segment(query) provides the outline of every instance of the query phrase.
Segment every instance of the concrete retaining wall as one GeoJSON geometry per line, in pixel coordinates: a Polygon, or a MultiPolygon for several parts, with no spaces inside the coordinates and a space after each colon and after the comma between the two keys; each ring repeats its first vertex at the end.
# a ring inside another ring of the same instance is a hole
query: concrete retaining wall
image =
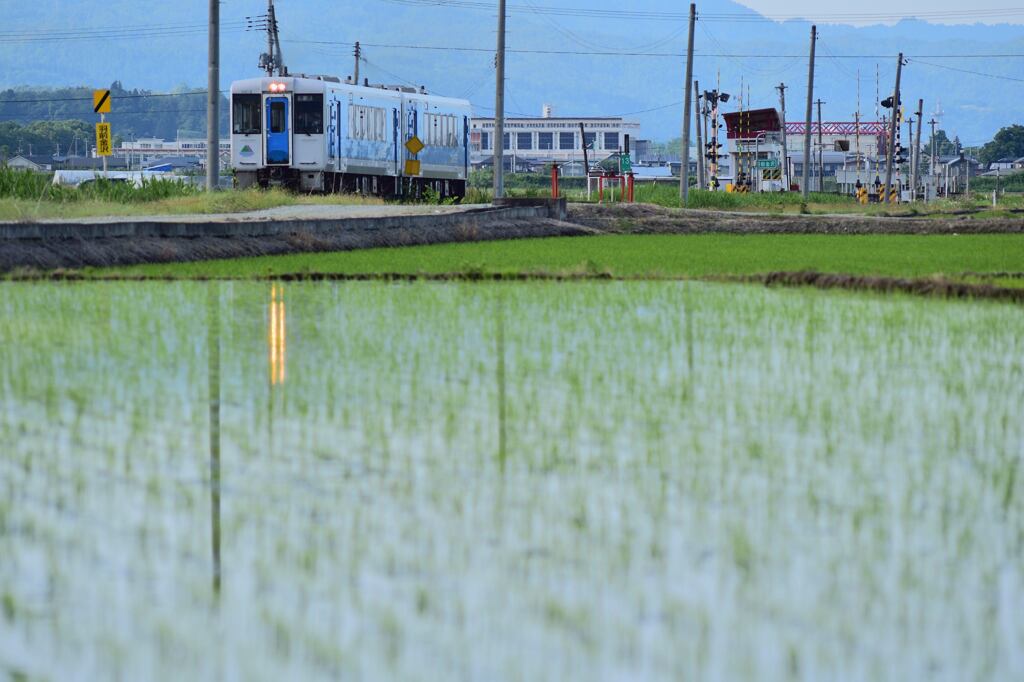
{"type": "Polygon", "coordinates": [[[452,213],[328,219],[220,219],[207,221],[193,219],[177,221],[173,219],[145,220],[118,219],[108,223],[90,221],[74,222],[69,221],[32,223],[0,223],[0,240],[45,240],[66,239],[81,240],[108,239],[230,237],[262,237],[301,233],[312,234],[324,234],[342,229],[355,232],[367,232],[387,230],[413,230],[427,227],[460,226],[499,221],[518,221],[542,218],[559,218],[548,205],[523,205],[504,208],[476,209],[452,213]]]}
{"type": "Polygon", "coordinates": [[[120,218],[112,222],[74,222],[19,224],[0,224],[0,273],[22,268],[45,270],[188,261],[443,243],[592,234],[596,231],[564,222],[550,216],[563,215],[558,204],[527,205],[477,209],[437,214],[317,219],[218,218],[209,220],[191,219],[132,220],[120,218]]]}

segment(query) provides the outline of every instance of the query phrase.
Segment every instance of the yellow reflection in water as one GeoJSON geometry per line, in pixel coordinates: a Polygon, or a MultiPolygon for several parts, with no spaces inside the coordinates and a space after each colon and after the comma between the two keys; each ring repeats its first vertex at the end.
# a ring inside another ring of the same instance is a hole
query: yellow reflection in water
{"type": "Polygon", "coordinates": [[[286,311],[282,286],[274,284],[271,291],[271,299],[269,309],[269,324],[268,337],[270,382],[272,386],[284,384],[286,377],[286,311]]]}

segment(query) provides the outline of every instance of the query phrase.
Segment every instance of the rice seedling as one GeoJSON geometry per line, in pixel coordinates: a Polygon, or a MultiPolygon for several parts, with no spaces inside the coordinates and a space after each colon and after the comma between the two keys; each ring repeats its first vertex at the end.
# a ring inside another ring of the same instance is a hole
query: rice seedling
{"type": "Polygon", "coordinates": [[[1024,674],[1024,584],[1018,567],[1024,534],[1019,463],[1024,447],[1024,322],[1017,307],[675,282],[526,284],[234,283],[0,283],[0,667],[34,678],[287,678],[434,679],[455,673],[474,679],[1015,679],[1024,674]]]}

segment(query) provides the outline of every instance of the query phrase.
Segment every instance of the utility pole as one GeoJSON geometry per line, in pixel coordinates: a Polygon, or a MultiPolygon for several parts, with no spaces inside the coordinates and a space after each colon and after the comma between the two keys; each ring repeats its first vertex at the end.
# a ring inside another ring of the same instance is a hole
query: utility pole
{"type": "Polygon", "coordinates": [[[688,202],[689,182],[689,150],[691,115],[691,88],[693,64],[694,40],[694,35],[696,16],[696,4],[691,2],[689,16],[689,27],[687,57],[685,76],[684,112],[682,136],[682,162],[680,176],[680,188],[681,206],[685,208],[688,202]]]}
{"type": "Polygon", "coordinates": [[[931,129],[931,137],[930,172],[933,177],[936,175],[936,126],[938,122],[934,117],[929,122],[931,129]]]}
{"type": "MultiPolygon", "coordinates": [[[[506,0],[499,0],[496,64],[496,92],[495,107],[493,168],[494,172],[493,193],[495,201],[504,197],[503,167],[504,151],[504,110],[505,64],[506,0]]],[[[580,140],[584,145],[586,140],[580,140]]]]}
{"type": "Polygon", "coordinates": [[[268,0],[267,23],[268,52],[260,56],[260,68],[266,71],[268,77],[273,77],[276,69],[278,76],[287,76],[287,70],[284,64],[282,52],[280,45],[278,28],[273,0],[268,0]]]}
{"type": "Polygon", "coordinates": [[[360,71],[361,49],[360,41],[356,41],[354,47],[354,56],[355,60],[354,69],[354,84],[358,86],[360,83],[360,71]]]}
{"type": "Polygon", "coordinates": [[[823,158],[823,153],[822,106],[825,102],[819,99],[816,101],[818,117],[818,181],[819,179],[818,189],[819,193],[824,191],[823,182],[824,177],[823,158]]]}
{"type": "Polygon", "coordinates": [[[790,183],[788,157],[788,150],[786,126],[786,115],[785,92],[787,88],[784,82],[775,88],[779,91],[780,97],[780,104],[781,110],[780,114],[782,151],[782,157],[783,180],[785,184],[785,191],[789,191],[790,183]]]}
{"type": "Polygon", "coordinates": [[[901,74],[903,62],[903,52],[898,54],[898,64],[896,74],[895,89],[893,99],[893,114],[891,118],[890,135],[888,142],[887,164],[886,171],[886,181],[883,190],[884,194],[882,203],[889,202],[893,170],[893,165],[895,150],[895,141],[897,133],[898,115],[900,104],[900,92],[901,74]]]}
{"type": "Polygon", "coordinates": [[[815,60],[815,52],[817,36],[816,25],[812,25],[811,34],[808,81],[805,124],[804,155],[802,182],[802,194],[805,201],[809,196],[809,170],[811,155],[811,133],[814,80],[815,60]]]}
{"type": "Polygon", "coordinates": [[[699,81],[695,80],[694,85],[695,101],[694,99],[696,136],[697,162],[697,188],[703,188],[705,180],[705,170],[703,140],[701,118],[701,98],[699,85],[699,81]]]}
{"type": "Polygon", "coordinates": [[[919,104],[917,114],[917,128],[913,151],[912,178],[912,201],[916,201],[918,184],[920,176],[921,146],[921,137],[923,117],[923,99],[919,99],[919,104]]]}
{"type": "Polygon", "coordinates": [[[219,35],[220,29],[220,0],[209,0],[209,39],[207,129],[207,172],[206,185],[208,191],[216,191],[219,186],[219,101],[220,55],[219,35]]]}

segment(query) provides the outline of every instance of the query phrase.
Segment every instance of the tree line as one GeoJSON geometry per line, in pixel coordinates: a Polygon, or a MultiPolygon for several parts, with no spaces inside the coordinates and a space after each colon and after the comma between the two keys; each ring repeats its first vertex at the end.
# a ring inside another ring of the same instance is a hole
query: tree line
{"type": "MultiPolygon", "coordinates": [[[[6,158],[18,153],[46,155],[74,151],[76,144],[79,154],[86,154],[94,144],[94,126],[100,117],[93,112],[92,88],[82,87],[48,88],[21,87],[0,91],[0,152],[6,158]]],[[[181,87],[172,93],[166,94],[139,89],[127,89],[117,80],[111,86],[112,112],[106,118],[112,125],[115,144],[127,139],[149,137],[172,139],[179,137],[206,137],[206,91],[181,87]]],[[[226,134],[229,120],[228,99],[221,95],[220,126],[222,134],[226,134]]]]}

